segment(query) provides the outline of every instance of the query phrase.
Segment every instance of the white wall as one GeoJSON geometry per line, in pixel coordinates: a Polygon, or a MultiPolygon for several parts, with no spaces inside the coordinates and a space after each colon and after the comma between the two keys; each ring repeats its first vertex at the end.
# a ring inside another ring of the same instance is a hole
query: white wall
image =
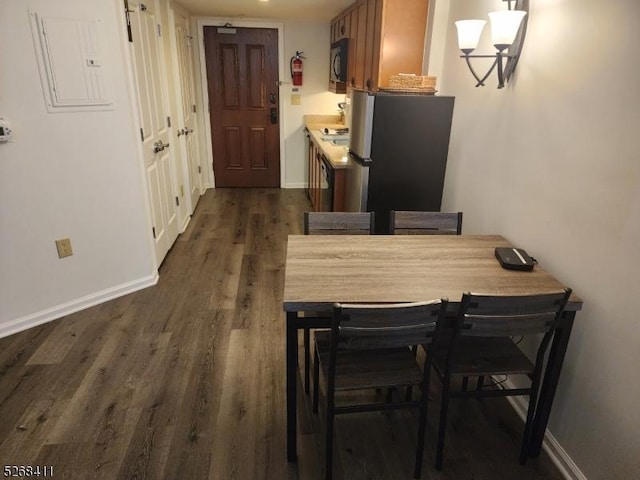
{"type": "Polygon", "coordinates": [[[284,50],[286,61],[285,83],[280,90],[284,100],[283,124],[285,140],[285,163],[286,173],[284,188],[301,188],[307,185],[307,166],[303,129],[303,116],[309,114],[324,114],[335,115],[339,113],[337,103],[344,101],[345,95],[337,95],[328,91],[329,77],[330,29],[328,22],[317,23],[311,22],[286,22],[284,32],[284,50]],[[293,87],[289,74],[288,60],[297,51],[303,51],[305,57],[303,86],[298,87],[301,98],[301,105],[291,105],[290,99],[293,87]]]}
{"type": "Polygon", "coordinates": [[[543,267],[573,289],[584,301],[584,308],[577,316],[549,425],[550,432],[589,480],[640,478],[640,428],[638,368],[640,364],[640,330],[638,324],[640,273],[640,256],[636,251],[640,241],[640,67],[633,47],[640,44],[640,4],[633,0],[612,2],[544,0],[531,1],[527,38],[514,78],[504,90],[495,89],[495,75],[485,88],[477,87],[457,49],[454,21],[465,18],[485,18],[488,11],[505,8],[500,0],[459,0],[450,2],[443,77],[438,84],[441,94],[457,96],[443,204],[445,210],[464,210],[464,233],[500,233],[535,256],[543,267]]]}
{"type": "Polygon", "coordinates": [[[41,0],[3,0],[0,4],[0,97],[0,114],[13,122],[14,143],[0,145],[0,337],[119,294],[154,283],[154,265],[141,168],[137,160],[137,146],[122,50],[121,2],[112,0],[66,0],[60,3],[41,0]],[[100,57],[116,107],[112,110],[74,113],[48,113],[45,106],[29,21],[29,10],[42,14],[100,20],[103,52],[100,57]],[[71,238],[74,256],[59,260],[54,241],[64,237],[71,238]]]}

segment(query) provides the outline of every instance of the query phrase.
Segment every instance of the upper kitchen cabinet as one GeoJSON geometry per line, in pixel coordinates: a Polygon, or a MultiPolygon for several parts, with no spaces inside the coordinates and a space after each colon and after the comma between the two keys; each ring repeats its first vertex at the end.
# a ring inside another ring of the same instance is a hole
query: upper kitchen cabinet
{"type": "Polygon", "coordinates": [[[401,2],[390,0],[359,0],[339,15],[332,22],[332,39],[347,38],[349,39],[349,47],[347,87],[375,91],[380,87],[388,86],[390,76],[399,73],[412,73],[421,76],[424,51],[428,5],[428,0],[405,0],[401,2]],[[344,34],[341,26],[344,25],[344,34]]]}
{"type": "Polygon", "coordinates": [[[349,29],[350,25],[349,20],[349,12],[350,11],[346,10],[333,19],[331,23],[331,41],[332,43],[344,38],[349,38],[349,29]]]}

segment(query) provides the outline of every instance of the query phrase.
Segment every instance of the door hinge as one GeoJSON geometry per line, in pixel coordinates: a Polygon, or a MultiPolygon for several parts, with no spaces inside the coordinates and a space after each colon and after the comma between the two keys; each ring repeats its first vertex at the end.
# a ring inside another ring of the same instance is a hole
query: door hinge
{"type": "Polygon", "coordinates": [[[196,105],[194,105],[196,104],[192,105],[192,112],[195,113],[196,113],[196,105]]]}
{"type": "Polygon", "coordinates": [[[178,207],[180,206],[179,198],[177,195],[175,198],[177,208],[178,207]]]}
{"type": "Polygon", "coordinates": [[[125,12],[126,23],[127,27],[127,31],[128,41],[132,43],[133,41],[132,30],[131,26],[130,13],[133,13],[133,11],[129,9],[129,7],[128,0],[124,0],[125,12]]]}
{"type": "Polygon", "coordinates": [[[141,141],[145,142],[144,141],[144,135],[143,128],[140,128],[141,141]]]}
{"type": "Polygon", "coordinates": [[[167,116],[167,127],[170,128],[171,126],[171,120],[170,116],[167,116]]]}
{"type": "Polygon", "coordinates": [[[152,227],[152,230],[153,238],[156,239],[156,234],[155,227],[152,227]]]}

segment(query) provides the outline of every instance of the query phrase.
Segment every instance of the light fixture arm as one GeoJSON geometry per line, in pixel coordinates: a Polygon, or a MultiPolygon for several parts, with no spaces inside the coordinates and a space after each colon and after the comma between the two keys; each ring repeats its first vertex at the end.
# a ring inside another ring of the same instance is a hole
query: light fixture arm
{"type": "Polygon", "coordinates": [[[498,87],[496,88],[500,89],[504,87],[504,82],[503,61],[503,55],[502,51],[499,51],[496,55],[496,61],[498,68],[497,67],[498,83],[498,87]]]}
{"type": "Polygon", "coordinates": [[[461,58],[465,58],[468,67],[470,71],[476,80],[477,82],[476,87],[481,86],[485,86],[484,82],[490,75],[493,71],[497,64],[497,59],[493,62],[491,66],[483,77],[481,79],[473,67],[470,61],[470,57],[479,58],[495,58],[495,55],[470,55],[462,55],[461,58]]]}
{"type": "MultiPolygon", "coordinates": [[[[475,42],[470,45],[459,45],[463,52],[460,58],[464,58],[470,71],[477,82],[476,87],[485,85],[484,82],[495,69],[498,77],[498,89],[503,88],[505,84],[511,77],[518,61],[526,32],[527,22],[527,16],[529,8],[529,0],[502,0],[508,3],[508,10],[512,11],[512,3],[515,3],[515,9],[520,16],[518,19],[520,22],[519,26],[512,22],[514,26],[511,32],[515,32],[515,37],[509,35],[509,33],[503,41],[503,36],[494,37],[494,44],[497,50],[496,54],[490,55],[475,55],[471,54],[477,44],[478,39],[482,30],[482,24],[476,32],[475,42]],[[471,61],[472,58],[493,58],[495,59],[484,76],[480,77],[472,66],[471,61]],[[495,39],[500,37],[500,41],[495,39]]],[[[469,21],[456,22],[456,27],[459,24],[467,24],[485,22],[473,20],[469,21]]],[[[499,13],[491,13],[489,16],[494,20],[493,15],[503,16],[499,13]]],[[[498,30],[504,35],[504,31],[498,30]]],[[[492,24],[492,34],[494,33],[492,24]]],[[[461,31],[459,28],[459,36],[461,31]]]]}

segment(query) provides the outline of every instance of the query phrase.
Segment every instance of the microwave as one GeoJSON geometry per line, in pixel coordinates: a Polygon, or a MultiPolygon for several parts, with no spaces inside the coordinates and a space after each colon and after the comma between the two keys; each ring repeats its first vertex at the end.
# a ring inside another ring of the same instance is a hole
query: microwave
{"type": "Polygon", "coordinates": [[[331,82],[340,83],[346,83],[347,79],[348,53],[348,39],[344,38],[331,44],[330,67],[330,78],[331,82]]]}

